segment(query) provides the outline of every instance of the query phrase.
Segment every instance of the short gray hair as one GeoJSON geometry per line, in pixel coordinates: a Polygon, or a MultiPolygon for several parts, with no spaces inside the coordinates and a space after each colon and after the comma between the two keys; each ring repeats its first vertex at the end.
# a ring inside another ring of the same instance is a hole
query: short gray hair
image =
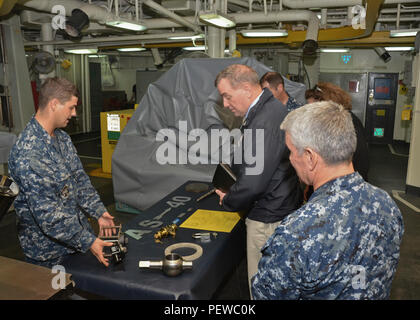
{"type": "Polygon", "coordinates": [[[295,148],[302,154],[303,150],[308,147],[316,151],[324,160],[328,165],[332,165],[344,162],[350,162],[355,151],[357,142],[355,131],[350,113],[341,105],[329,101],[325,101],[308,104],[289,113],[279,127],[287,132],[295,148]]]}
{"type": "Polygon", "coordinates": [[[232,64],[220,72],[217,76],[215,80],[215,86],[217,87],[219,83],[222,79],[227,79],[230,83],[233,88],[237,88],[241,84],[245,83],[249,83],[255,86],[259,86],[259,77],[256,71],[252,68],[246,65],[238,64],[232,64]]]}

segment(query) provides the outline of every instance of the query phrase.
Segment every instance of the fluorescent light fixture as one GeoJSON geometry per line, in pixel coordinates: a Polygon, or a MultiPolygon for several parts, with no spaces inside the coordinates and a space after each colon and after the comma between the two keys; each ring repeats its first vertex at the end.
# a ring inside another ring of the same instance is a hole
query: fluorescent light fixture
{"type": "Polygon", "coordinates": [[[420,32],[420,28],[416,29],[407,29],[391,30],[390,33],[390,37],[412,37],[416,36],[417,32],[420,32]]]}
{"type": "Polygon", "coordinates": [[[202,20],[210,24],[223,28],[231,28],[235,26],[236,22],[230,17],[217,11],[218,12],[201,12],[199,16],[201,20],[202,20]]]}
{"type": "Polygon", "coordinates": [[[119,48],[116,50],[123,52],[132,52],[145,51],[146,49],[147,48],[137,47],[128,47],[126,48],[119,48]]]}
{"type": "Polygon", "coordinates": [[[111,21],[107,21],[106,24],[107,25],[114,27],[116,27],[134,31],[142,31],[147,29],[147,27],[146,26],[136,22],[127,21],[121,20],[115,20],[111,21]]]}
{"type": "MultiPolygon", "coordinates": [[[[203,44],[202,46],[198,46],[184,47],[183,50],[190,51],[205,51],[205,47],[203,44]]],[[[228,53],[230,52],[229,49],[225,49],[224,52],[224,53],[228,53]]]]}
{"type": "Polygon", "coordinates": [[[173,40],[193,40],[205,38],[204,37],[203,33],[198,35],[182,36],[174,36],[168,37],[168,39],[173,40]]]}
{"type": "Polygon", "coordinates": [[[410,51],[414,50],[414,47],[385,47],[385,50],[388,51],[410,51]]]}
{"type": "Polygon", "coordinates": [[[321,48],[320,51],[324,53],[345,53],[350,52],[350,49],[346,48],[321,48]]]}
{"type": "Polygon", "coordinates": [[[87,57],[92,58],[101,58],[106,57],[106,55],[100,54],[96,54],[94,55],[90,55],[87,57]]]}
{"type": "Polygon", "coordinates": [[[276,29],[250,29],[248,30],[242,30],[240,31],[243,37],[283,37],[288,36],[288,32],[286,30],[276,29]]]}
{"type": "Polygon", "coordinates": [[[183,50],[192,51],[203,51],[205,50],[205,46],[203,45],[201,46],[196,46],[184,47],[183,50]]]}
{"type": "Polygon", "coordinates": [[[78,54],[96,54],[98,50],[99,49],[93,48],[85,48],[83,49],[66,49],[63,51],[67,53],[78,54]]]}

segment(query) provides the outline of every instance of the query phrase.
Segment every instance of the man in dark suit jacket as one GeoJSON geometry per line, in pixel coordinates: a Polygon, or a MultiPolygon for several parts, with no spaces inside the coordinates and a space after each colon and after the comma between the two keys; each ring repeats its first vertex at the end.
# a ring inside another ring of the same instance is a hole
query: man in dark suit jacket
{"type": "Polygon", "coordinates": [[[258,75],[253,69],[245,65],[236,64],[228,67],[219,73],[215,82],[217,88],[223,99],[223,106],[230,109],[237,116],[242,116],[244,120],[241,129],[243,136],[238,146],[242,152],[241,163],[236,163],[238,159],[234,159],[232,168],[237,177],[237,181],[228,192],[224,193],[220,190],[216,191],[220,198],[220,203],[226,210],[233,211],[248,210],[248,215],[246,220],[247,230],[247,246],[248,280],[256,273],[261,255],[260,250],[279,224],[283,218],[295,210],[301,205],[302,195],[297,176],[289,160],[289,152],[286,146],[284,133],[280,129],[280,125],[287,114],[287,110],[281,102],[274,98],[270,90],[261,88],[258,75]],[[249,163],[248,159],[255,159],[254,163],[249,163]]]}

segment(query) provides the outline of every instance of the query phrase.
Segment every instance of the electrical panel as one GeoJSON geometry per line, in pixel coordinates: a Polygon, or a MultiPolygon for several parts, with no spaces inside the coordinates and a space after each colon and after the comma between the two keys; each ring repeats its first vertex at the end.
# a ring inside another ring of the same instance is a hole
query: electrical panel
{"type": "Polygon", "coordinates": [[[366,117],[365,128],[368,142],[373,143],[382,143],[387,144],[392,142],[393,138],[395,113],[397,96],[398,82],[398,73],[369,73],[368,88],[368,93],[366,111],[366,117]]]}

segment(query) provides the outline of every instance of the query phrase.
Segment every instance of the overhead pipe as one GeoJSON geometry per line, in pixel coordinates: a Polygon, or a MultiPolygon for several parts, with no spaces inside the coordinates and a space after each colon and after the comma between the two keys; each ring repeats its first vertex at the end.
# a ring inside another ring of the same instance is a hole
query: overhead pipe
{"type": "MultiPolygon", "coordinates": [[[[397,8],[388,8],[386,9],[382,9],[378,12],[381,14],[397,14],[398,11],[397,8]]],[[[347,10],[345,11],[333,10],[335,11],[328,11],[327,15],[329,16],[331,15],[335,16],[339,15],[343,15],[343,16],[347,15],[347,10]]],[[[416,9],[405,9],[401,8],[400,13],[415,13],[420,12],[420,8],[416,9]]],[[[321,9],[321,11],[323,10],[325,9],[321,9]]]]}
{"type": "MultiPolygon", "coordinates": [[[[345,40],[349,40],[362,38],[370,36],[374,30],[375,25],[377,21],[379,14],[379,10],[381,6],[384,2],[384,0],[367,0],[367,6],[365,22],[365,29],[357,29],[352,27],[354,26],[345,27],[341,30],[345,31],[348,36],[343,38],[339,32],[336,37],[331,38],[329,41],[345,40]]],[[[311,6],[321,6],[332,7],[327,5],[327,1],[321,0],[303,0],[298,1],[293,1],[293,4],[297,6],[305,4],[308,5],[310,2],[311,6]]],[[[349,6],[353,4],[355,5],[360,4],[352,0],[338,0],[333,2],[335,6],[349,6]]],[[[384,3],[393,3],[394,0],[388,0],[384,3]]],[[[292,2],[288,0],[283,0],[284,4],[288,3],[292,2]]]]}
{"type": "MultiPolygon", "coordinates": [[[[240,13],[231,13],[228,15],[235,20],[237,24],[262,23],[276,22],[307,21],[308,25],[305,41],[310,39],[312,43],[317,41],[319,26],[319,20],[317,16],[314,12],[307,10],[284,10],[286,11],[274,12],[269,12],[266,16],[264,12],[240,13]]],[[[179,27],[179,24],[165,19],[148,19],[143,22],[149,29],[158,28],[168,28],[179,27]]],[[[194,21],[194,17],[185,17],[185,20],[194,21]]]]}
{"type": "MultiPolygon", "coordinates": [[[[89,17],[89,19],[97,21],[100,23],[105,23],[110,20],[114,20],[118,18],[118,16],[97,5],[90,5],[78,0],[56,0],[52,1],[38,0],[29,0],[31,1],[20,0],[20,3],[26,7],[42,11],[51,13],[52,8],[56,5],[62,5],[66,10],[66,15],[70,15],[75,8],[83,10],[89,17]]],[[[160,13],[166,15],[177,22],[182,26],[185,26],[192,29],[198,33],[202,32],[198,26],[191,22],[175,14],[171,11],[165,8],[151,0],[146,0],[142,2],[160,13]]],[[[127,14],[121,15],[121,18],[130,19],[131,15],[127,14]]],[[[157,26],[154,28],[159,28],[162,26],[157,26]]]]}
{"type": "MultiPolygon", "coordinates": [[[[309,26],[317,32],[319,27],[319,20],[314,12],[307,10],[287,10],[279,12],[269,12],[266,16],[263,12],[241,13],[230,13],[229,15],[233,17],[238,24],[277,22],[284,21],[307,21],[309,26]]],[[[42,11],[51,12],[51,10],[54,5],[60,5],[64,6],[66,10],[66,14],[70,14],[73,9],[84,7],[83,10],[89,10],[88,14],[90,19],[100,22],[104,22],[108,18],[113,15],[103,8],[93,5],[86,5],[86,3],[76,0],[55,0],[52,2],[40,0],[32,0],[25,2],[21,0],[24,4],[27,7],[42,11]]],[[[173,21],[163,18],[144,19],[142,22],[149,29],[173,28],[178,27],[185,26],[185,21],[190,27],[194,26],[195,16],[181,17],[182,23],[179,20],[173,21]]],[[[144,0],[145,4],[154,2],[150,0],[144,0]]]]}
{"type": "Polygon", "coordinates": [[[154,66],[155,65],[157,69],[161,69],[163,66],[163,61],[160,56],[159,49],[157,48],[151,48],[151,51],[154,62],[154,66]]]}
{"type": "Polygon", "coordinates": [[[352,21],[354,17],[354,13],[353,12],[352,7],[349,6],[347,9],[347,25],[351,25],[352,21]]]}
{"type": "MultiPolygon", "coordinates": [[[[43,41],[48,42],[52,40],[53,40],[53,29],[51,23],[43,23],[41,26],[41,36],[43,41]]],[[[45,44],[42,46],[42,50],[47,52],[54,56],[54,46],[50,44],[45,44]]],[[[40,74],[39,77],[41,81],[42,82],[47,78],[56,76],[55,75],[55,67],[54,70],[47,74],[40,74]]]]}
{"type": "Polygon", "coordinates": [[[140,0],[135,0],[135,13],[136,21],[140,20],[139,19],[139,8],[138,1],[140,0]]]}
{"type": "Polygon", "coordinates": [[[229,44],[229,52],[232,53],[233,53],[234,50],[236,50],[236,30],[234,29],[232,29],[228,31],[228,35],[229,41],[228,46],[229,44]]]}
{"type": "Polygon", "coordinates": [[[256,13],[244,13],[228,14],[233,18],[234,18],[237,24],[258,23],[277,22],[308,21],[308,26],[305,40],[312,40],[316,41],[319,29],[319,20],[317,16],[314,12],[307,10],[284,10],[286,11],[274,12],[270,12],[266,15],[260,12],[256,13]]]}
{"type": "MultiPolygon", "coordinates": [[[[220,28],[219,31],[219,37],[220,46],[219,44],[220,49],[219,54],[220,57],[224,57],[224,55],[226,44],[225,40],[226,36],[226,29],[222,28],[220,28]]],[[[227,0],[220,0],[220,4],[219,4],[221,12],[224,14],[228,14],[227,0]]]]}
{"type": "Polygon", "coordinates": [[[201,28],[196,25],[197,24],[192,23],[180,16],[176,14],[162,6],[151,0],[143,0],[143,4],[144,4],[154,9],[160,13],[169,17],[173,19],[183,25],[189,28],[198,33],[202,33],[202,32],[201,28]]]}
{"type": "MultiPolygon", "coordinates": [[[[278,12],[269,12],[267,15],[263,12],[241,13],[234,13],[230,14],[238,24],[261,23],[273,22],[294,21],[308,21],[308,27],[305,40],[311,40],[316,42],[319,29],[319,20],[314,12],[307,10],[287,10],[278,12]]],[[[53,1],[31,0],[23,3],[25,6],[42,11],[51,12],[53,5],[62,5],[66,10],[66,14],[70,14],[73,9],[79,8],[83,7],[83,11],[87,11],[88,16],[93,20],[104,22],[114,15],[103,8],[93,5],[88,5],[83,2],[75,0],[57,0],[53,1]]],[[[201,29],[195,24],[195,17],[179,17],[168,10],[164,8],[158,12],[164,13],[169,11],[171,16],[176,21],[171,21],[167,19],[146,19],[142,22],[150,29],[170,28],[183,26],[187,26],[191,28],[196,32],[201,32],[201,29]]],[[[151,0],[145,0],[144,3],[152,7],[161,9],[162,7],[151,0]]],[[[120,39],[125,38],[120,36],[120,39]]],[[[146,37],[151,35],[145,35],[146,37]]]]}
{"type": "MultiPolygon", "coordinates": [[[[314,12],[303,10],[286,10],[288,11],[275,12],[271,12],[266,15],[262,12],[242,13],[230,14],[235,20],[238,23],[246,24],[251,23],[261,23],[287,21],[308,21],[308,28],[305,40],[312,40],[316,41],[319,29],[319,20],[314,12]]],[[[103,37],[90,39],[86,38],[81,39],[80,43],[94,43],[118,41],[131,41],[163,38],[176,34],[170,33],[164,34],[148,34],[127,36],[111,37],[103,37]]],[[[161,18],[157,18],[153,19],[147,19],[142,22],[150,29],[174,28],[183,26],[176,22],[161,18]]],[[[31,41],[23,43],[26,46],[30,46],[48,44],[64,45],[67,44],[75,44],[75,41],[65,40],[59,40],[50,42],[36,41],[31,41]]],[[[196,17],[185,17],[184,19],[193,23],[196,17]]],[[[178,35],[191,35],[191,33],[181,33],[178,35]]],[[[31,0],[35,2],[39,0],[31,0]]]]}
{"type": "MultiPolygon", "coordinates": [[[[420,21],[420,17],[400,17],[399,20],[401,22],[420,21]]],[[[388,18],[380,17],[377,20],[377,24],[383,22],[381,23],[388,22],[396,22],[396,18],[392,17],[388,18]]],[[[328,23],[341,23],[342,21],[342,19],[338,18],[336,19],[330,18],[326,21],[328,21],[328,23]]],[[[374,31],[378,31],[380,30],[376,30],[374,31]]],[[[394,28],[397,29],[399,28],[394,28]]]]}
{"type": "MultiPolygon", "coordinates": [[[[212,26],[208,26],[208,38],[207,36],[208,52],[209,56],[213,58],[220,58],[224,56],[225,41],[226,31],[225,29],[219,28],[212,26]]],[[[213,4],[213,8],[225,14],[227,10],[226,4],[226,0],[216,0],[211,4],[213,4]]]]}
{"type": "MultiPolygon", "coordinates": [[[[109,12],[104,8],[94,5],[90,5],[78,0],[56,0],[52,1],[38,0],[32,0],[28,1],[20,0],[17,2],[26,7],[46,12],[51,13],[52,8],[57,5],[60,5],[64,7],[66,16],[70,16],[72,11],[75,9],[81,9],[88,15],[90,20],[94,20],[99,22],[104,23],[110,19],[114,19],[118,18],[113,14],[109,12]]],[[[122,18],[128,18],[126,14],[122,18]]]]}
{"type": "MultiPolygon", "coordinates": [[[[191,32],[180,32],[178,33],[169,33],[149,34],[122,36],[97,37],[95,38],[82,38],[80,41],[76,42],[69,40],[64,40],[42,41],[25,41],[24,46],[50,45],[59,45],[66,46],[64,45],[87,44],[93,44],[111,42],[125,42],[134,41],[151,40],[166,39],[177,36],[181,37],[186,36],[190,36],[195,35],[191,32]]],[[[173,40],[170,41],[173,42],[173,40]]]]}
{"type": "Polygon", "coordinates": [[[324,8],[326,9],[322,8],[324,9],[321,9],[321,27],[323,28],[327,28],[327,19],[328,9],[324,8]]]}
{"type": "MultiPolygon", "coordinates": [[[[249,8],[249,2],[248,2],[244,0],[228,0],[228,2],[245,8],[249,8]]],[[[253,10],[259,11],[263,11],[262,10],[258,5],[252,5],[253,10]]]]}
{"type": "MultiPolygon", "coordinates": [[[[327,0],[283,0],[283,5],[289,8],[296,9],[321,8],[344,7],[359,5],[364,5],[365,0],[333,0],[335,1],[327,0]]],[[[414,0],[385,0],[384,3],[385,4],[412,3],[414,0]]]]}
{"type": "Polygon", "coordinates": [[[119,0],[115,0],[114,4],[115,10],[115,14],[118,18],[119,16],[119,0]]]}

